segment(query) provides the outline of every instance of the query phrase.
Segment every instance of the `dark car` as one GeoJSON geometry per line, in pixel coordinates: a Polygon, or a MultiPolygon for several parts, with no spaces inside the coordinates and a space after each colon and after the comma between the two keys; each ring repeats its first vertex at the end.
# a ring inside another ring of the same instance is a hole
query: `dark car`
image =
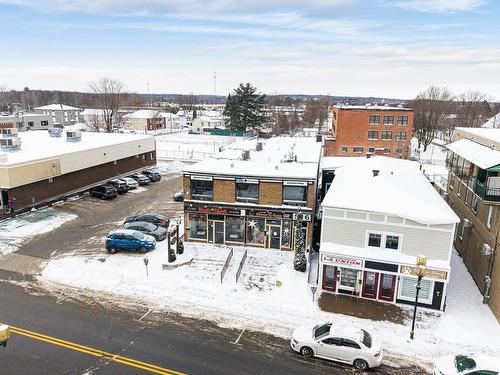
{"type": "Polygon", "coordinates": [[[170,223],[170,220],[165,216],[161,214],[157,213],[145,213],[133,216],[132,216],[126,219],[124,223],[137,222],[146,222],[154,224],[161,227],[168,228],[170,223]]]}
{"type": "Polygon", "coordinates": [[[108,185],[101,185],[90,188],[89,191],[90,195],[101,199],[112,199],[117,197],[118,193],[116,188],[112,186],[108,185]]]}
{"type": "Polygon", "coordinates": [[[121,230],[116,230],[109,233],[105,241],[106,248],[109,253],[113,254],[120,250],[134,250],[139,252],[144,253],[155,248],[156,244],[156,240],[152,237],[144,234],[138,231],[126,229],[119,229],[121,230]]]}
{"type": "Polygon", "coordinates": [[[142,172],[140,172],[151,180],[151,182],[158,182],[161,180],[161,176],[157,171],[151,170],[146,170],[142,172]]]}
{"type": "Polygon", "coordinates": [[[149,222],[134,221],[123,224],[125,229],[130,229],[139,231],[143,233],[154,237],[158,241],[162,241],[166,239],[167,233],[167,229],[165,228],[149,222]]]}
{"type": "Polygon", "coordinates": [[[130,188],[126,182],[118,179],[114,179],[107,182],[106,185],[112,186],[117,190],[118,194],[123,194],[129,191],[130,188]]]}
{"type": "Polygon", "coordinates": [[[174,201],[179,202],[181,202],[185,199],[184,198],[183,192],[176,192],[178,193],[174,193],[173,198],[174,201]]]}
{"type": "Polygon", "coordinates": [[[150,184],[151,180],[146,176],[140,173],[135,173],[135,174],[128,176],[128,177],[132,178],[138,182],[140,186],[141,185],[146,185],[150,184]]]}

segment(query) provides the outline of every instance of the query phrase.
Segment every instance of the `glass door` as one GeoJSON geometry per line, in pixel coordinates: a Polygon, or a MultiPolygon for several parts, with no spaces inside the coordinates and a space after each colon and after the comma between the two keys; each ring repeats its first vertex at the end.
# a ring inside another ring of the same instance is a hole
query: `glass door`
{"type": "Polygon", "coordinates": [[[382,274],[380,274],[380,284],[378,294],[378,299],[386,301],[393,302],[394,298],[396,278],[396,275],[382,274]]]}
{"type": "Polygon", "coordinates": [[[345,268],[341,268],[340,271],[340,282],[339,289],[342,289],[354,292],[356,290],[357,282],[357,273],[358,271],[354,269],[345,268]]]}
{"type": "Polygon", "coordinates": [[[367,271],[366,272],[365,270],[363,279],[362,296],[366,298],[370,298],[375,299],[377,295],[377,291],[379,274],[375,272],[367,271]]]}
{"type": "Polygon", "coordinates": [[[269,225],[268,228],[268,247],[274,249],[280,249],[281,247],[281,227],[279,226],[273,225],[269,225]]]}
{"type": "Polygon", "coordinates": [[[337,272],[336,267],[329,265],[323,265],[323,270],[322,287],[324,290],[336,292],[336,284],[337,272]]]}
{"type": "Polygon", "coordinates": [[[214,221],[214,243],[219,244],[224,244],[225,231],[224,228],[224,222],[222,221],[214,221]]]}

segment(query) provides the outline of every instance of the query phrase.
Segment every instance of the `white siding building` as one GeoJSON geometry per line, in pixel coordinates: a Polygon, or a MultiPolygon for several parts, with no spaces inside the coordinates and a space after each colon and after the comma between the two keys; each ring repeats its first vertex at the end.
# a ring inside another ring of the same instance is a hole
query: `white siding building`
{"type": "Polygon", "coordinates": [[[81,110],[82,109],[62,104],[51,104],[45,106],[34,108],[34,112],[37,114],[51,115],[52,119],[52,124],[59,124],[64,126],[68,125],[72,125],[79,122],[79,118],[81,110]]]}

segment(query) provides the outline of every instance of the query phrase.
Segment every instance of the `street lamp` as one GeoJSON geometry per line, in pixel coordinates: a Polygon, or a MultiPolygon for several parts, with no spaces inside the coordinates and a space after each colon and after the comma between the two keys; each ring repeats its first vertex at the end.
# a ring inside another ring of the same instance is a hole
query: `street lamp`
{"type": "Polygon", "coordinates": [[[417,274],[418,278],[416,286],[416,294],[414,308],[412,325],[412,329],[410,335],[410,339],[414,339],[414,334],[416,315],[418,300],[419,292],[421,288],[421,281],[424,276],[426,272],[426,268],[427,258],[426,256],[419,256],[418,255],[416,264],[418,269],[418,273],[417,274]]]}

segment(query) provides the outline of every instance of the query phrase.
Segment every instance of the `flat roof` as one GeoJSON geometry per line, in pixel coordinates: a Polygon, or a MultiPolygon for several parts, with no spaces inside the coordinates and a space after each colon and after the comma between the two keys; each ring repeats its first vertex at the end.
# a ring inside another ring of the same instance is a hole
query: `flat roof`
{"type": "MultiPolygon", "coordinates": [[[[500,151],[490,148],[471,140],[464,138],[444,146],[448,149],[474,164],[483,169],[487,169],[500,164],[500,151]]],[[[486,130],[496,130],[500,131],[500,129],[483,129],[486,130]]]]}
{"type": "Polygon", "coordinates": [[[498,128],[489,128],[485,127],[477,128],[461,127],[457,127],[456,130],[471,134],[471,135],[483,138],[487,140],[489,140],[493,142],[500,143],[500,129],[498,128]]]}
{"type": "Polygon", "coordinates": [[[401,159],[377,157],[370,158],[359,158],[362,162],[343,167],[337,169],[335,178],[322,203],[322,207],[348,209],[393,215],[408,219],[425,224],[447,224],[456,223],[460,220],[453,211],[440,196],[420,170],[420,166],[417,162],[401,159]],[[378,176],[374,176],[373,170],[379,170],[378,176]]]}
{"type": "Polygon", "coordinates": [[[371,111],[375,110],[380,111],[380,110],[395,111],[414,111],[414,109],[402,107],[385,105],[350,105],[338,104],[333,106],[339,109],[352,110],[371,110],[371,111]]]}

